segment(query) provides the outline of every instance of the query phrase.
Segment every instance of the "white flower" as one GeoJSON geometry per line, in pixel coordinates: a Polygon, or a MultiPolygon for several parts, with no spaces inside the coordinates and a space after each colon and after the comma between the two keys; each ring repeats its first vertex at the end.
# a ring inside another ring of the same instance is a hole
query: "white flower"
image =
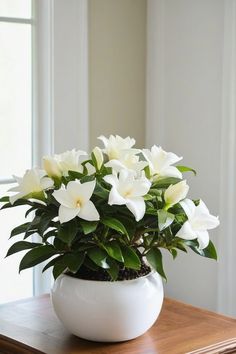
{"type": "Polygon", "coordinates": [[[171,165],[181,160],[182,158],[171,152],[167,152],[162,149],[162,148],[155,145],[150,149],[152,150],[144,149],[142,150],[143,154],[147,161],[148,161],[151,175],[155,179],[161,177],[173,177],[182,178],[182,174],[181,173],[176,167],[172,166],[171,165]]]}
{"type": "Polygon", "coordinates": [[[96,160],[98,170],[100,170],[104,161],[104,159],[102,151],[99,147],[95,147],[92,152],[93,153],[96,160]]]}
{"type": "Polygon", "coordinates": [[[142,219],[145,213],[145,204],[143,196],[147,194],[151,186],[151,182],[147,178],[143,176],[139,179],[135,179],[134,175],[135,174],[125,169],[119,173],[119,178],[115,175],[108,175],[103,178],[108,183],[112,185],[111,192],[110,190],[108,204],[111,205],[126,205],[127,207],[135,217],[136,221],[138,221],[142,219]]]}
{"type": "Polygon", "coordinates": [[[72,171],[83,172],[83,167],[81,164],[82,161],[81,156],[83,156],[87,155],[87,153],[79,150],[77,152],[74,148],[73,150],[65,152],[59,155],[56,155],[60,162],[60,167],[63,174],[68,174],[68,171],[72,171]]]}
{"type": "Polygon", "coordinates": [[[63,175],[68,175],[68,171],[84,172],[83,171],[83,166],[81,165],[82,159],[81,157],[87,155],[87,153],[83,151],[78,150],[78,152],[74,148],[73,150],[64,152],[65,153],[60,154],[56,154],[52,157],[48,156],[43,157],[43,166],[49,177],[58,177],[60,178],[63,175]]]}
{"type": "Polygon", "coordinates": [[[62,175],[62,171],[60,167],[60,161],[58,157],[60,155],[55,155],[54,157],[48,156],[44,156],[43,159],[43,167],[49,177],[55,177],[60,178],[62,175]]]}
{"type": "Polygon", "coordinates": [[[191,199],[185,199],[180,203],[186,214],[188,219],[183,225],[176,235],[181,238],[188,240],[197,239],[199,244],[199,249],[203,249],[207,247],[209,242],[209,235],[207,230],[215,228],[219,225],[219,221],[218,217],[216,217],[210,214],[208,209],[202,199],[197,207],[191,199]]]}
{"type": "Polygon", "coordinates": [[[114,136],[115,135],[110,135],[109,139],[104,136],[101,136],[97,138],[103,141],[105,148],[104,150],[103,148],[103,152],[107,154],[109,159],[109,160],[114,159],[119,159],[121,150],[128,150],[132,148],[132,147],[135,143],[135,139],[129,137],[123,138],[118,135],[114,136]]]}
{"type": "Polygon", "coordinates": [[[119,172],[123,169],[127,169],[135,172],[137,176],[148,164],[147,161],[140,161],[136,151],[132,151],[135,149],[130,149],[132,150],[125,150],[120,152],[120,156],[119,159],[113,159],[109,161],[104,165],[107,167],[111,167],[115,172],[119,172]]]}
{"type": "Polygon", "coordinates": [[[57,201],[61,204],[59,208],[59,221],[62,223],[67,222],[74,218],[78,216],[84,220],[93,221],[99,220],[99,216],[98,212],[93,203],[90,199],[93,193],[94,189],[96,185],[96,181],[92,181],[81,184],[77,179],[76,181],[72,181],[67,184],[67,188],[54,191],[53,195],[57,201]]]}
{"type": "Polygon", "coordinates": [[[10,201],[12,205],[16,200],[17,200],[21,198],[29,198],[40,199],[44,197],[44,190],[45,190],[53,186],[53,182],[49,177],[45,177],[46,173],[45,171],[36,168],[28,170],[27,170],[22,178],[14,176],[17,181],[19,185],[8,190],[14,192],[18,192],[18,193],[12,196],[10,196],[10,201]]]}
{"type": "Polygon", "coordinates": [[[174,205],[178,203],[182,200],[185,199],[187,194],[189,190],[189,186],[187,185],[185,180],[172,185],[170,185],[166,190],[164,194],[164,199],[167,207],[173,206],[174,205]]]}

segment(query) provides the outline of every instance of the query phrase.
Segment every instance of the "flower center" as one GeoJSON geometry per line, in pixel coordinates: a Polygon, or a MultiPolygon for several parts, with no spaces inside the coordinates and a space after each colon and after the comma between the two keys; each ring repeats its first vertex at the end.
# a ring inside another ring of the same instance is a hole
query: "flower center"
{"type": "Polygon", "coordinates": [[[78,207],[79,209],[82,205],[82,203],[81,199],[78,199],[76,202],[77,209],[78,207]]]}
{"type": "Polygon", "coordinates": [[[132,191],[133,193],[132,189],[130,189],[126,191],[123,196],[126,198],[130,198],[128,197],[132,196],[132,191]]]}

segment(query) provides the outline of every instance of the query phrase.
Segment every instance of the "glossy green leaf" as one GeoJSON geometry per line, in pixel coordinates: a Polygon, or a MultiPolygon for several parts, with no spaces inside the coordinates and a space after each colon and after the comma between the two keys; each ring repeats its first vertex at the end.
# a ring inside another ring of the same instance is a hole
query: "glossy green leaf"
{"type": "Polygon", "coordinates": [[[115,261],[110,258],[106,260],[108,261],[107,262],[109,266],[108,270],[107,268],[106,270],[110,276],[113,281],[117,280],[117,279],[119,272],[119,267],[116,261],[115,261]]]}
{"type": "Polygon", "coordinates": [[[107,198],[108,200],[109,192],[109,191],[102,186],[98,181],[96,184],[96,186],[94,191],[94,195],[95,195],[101,198],[106,200],[107,198]]]}
{"type": "Polygon", "coordinates": [[[161,251],[157,248],[151,248],[146,255],[146,256],[148,262],[151,266],[155,270],[165,279],[166,279],[166,276],[163,268],[162,255],[161,251]]]}
{"type": "Polygon", "coordinates": [[[197,172],[193,169],[189,167],[185,166],[176,166],[177,169],[181,172],[192,172],[196,177],[197,172]]]}
{"type": "Polygon", "coordinates": [[[54,279],[57,279],[59,276],[60,275],[67,269],[67,266],[62,262],[56,262],[53,268],[53,273],[54,279]]]}
{"type": "Polygon", "coordinates": [[[85,254],[80,252],[76,252],[78,253],[67,253],[63,258],[63,263],[68,267],[71,272],[76,273],[79,269],[83,263],[85,256],[85,254]]]}
{"type": "Polygon", "coordinates": [[[98,225],[98,222],[94,221],[80,221],[80,224],[83,230],[83,233],[86,235],[91,233],[95,231],[98,225]]]}
{"type": "Polygon", "coordinates": [[[191,249],[196,253],[204,257],[209,258],[216,260],[217,260],[217,252],[213,243],[211,242],[213,241],[209,241],[209,242],[208,246],[204,249],[200,249],[197,247],[190,246],[191,249]]]}
{"type": "Polygon", "coordinates": [[[108,257],[107,253],[103,250],[97,247],[95,247],[88,250],[87,253],[89,257],[95,264],[104,269],[108,269],[109,267],[108,263],[107,262],[107,257],[108,257]]]}
{"type": "Polygon", "coordinates": [[[178,254],[178,253],[176,249],[175,248],[171,248],[169,251],[171,254],[174,260],[177,256],[178,254]]]}
{"type": "Polygon", "coordinates": [[[172,185],[177,183],[181,181],[181,179],[173,177],[167,177],[165,178],[161,178],[154,182],[152,186],[152,188],[166,188],[170,185],[172,184],[172,185]]]}
{"type": "Polygon", "coordinates": [[[50,260],[45,266],[42,271],[43,272],[45,271],[56,264],[56,263],[60,262],[63,258],[63,255],[59,255],[61,256],[58,256],[50,260]]]}
{"type": "Polygon", "coordinates": [[[69,221],[69,222],[61,224],[59,229],[57,237],[62,241],[70,246],[76,235],[78,230],[77,227],[76,221],[74,220],[69,221]]]}
{"type": "Polygon", "coordinates": [[[26,222],[26,223],[20,225],[14,228],[11,232],[10,238],[11,237],[12,237],[25,232],[30,229],[31,224],[30,222],[26,222]]]}
{"type": "Polygon", "coordinates": [[[161,209],[157,211],[158,219],[158,224],[160,231],[164,230],[165,229],[169,226],[171,225],[174,220],[175,217],[174,214],[168,212],[164,210],[161,209]]]}
{"type": "Polygon", "coordinates": [[[51,214],[51,213],[46,212],[41,215],[39,224],[38,228],[38,232],[42,237],[44,233],[49,227],[50,225],[50,223],[55,216],[56,215],[51,214]]]}
{"type": "Polygon", "coordinates": [[[19,241],[15,243],[9,248],[9,249],[6,256],[7,257],[13,254],[27,249],[31,249],[35,247],[41,246],[43,244],[30,242],[24,241],[19,241]]]}
{"type": "Polygon", "coordinates": [[[118,242],[114,240],[104,245],[104,247],[106,250],[109,256],[117,260],[117,261],[124,262],[124,259],[122,254],[121,249],[118,242]]]}
{"type": "Polygon", "coordinates": [[[129,236],[129,235],[124,225],[118,220],[114,218],[110,217],[105,217],[101,219],[101,223],[102,223],[112,229],[113,229],[122,234],[125,234],[128,238],[129,236]]]}
{"type": "Polygon", "coordinates": [[[123,257],[124,259],[124,263],[125,267],[137,270],[139,270],[141,266],[141,263],[139,258],[133,248],[128,246],[122,246],[121,248],[123,257]]]}
{"type": "Polygon", "coordinates": [[[28,252],[26,254],[22,259],[20,263],[19,270],[20,271],[34,266],[40,263],[41,263],[51,257],[57,253],[53,246],[47,245],[43,246],[41,246],[34,248],[28,252]]]}

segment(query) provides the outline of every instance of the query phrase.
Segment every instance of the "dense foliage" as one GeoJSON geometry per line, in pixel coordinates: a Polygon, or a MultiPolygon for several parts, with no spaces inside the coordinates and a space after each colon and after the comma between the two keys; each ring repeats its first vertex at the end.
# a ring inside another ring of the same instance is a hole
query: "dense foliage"
{"type": "Polygon", "coordinates": [[[172,166],[181,159],[173,153],[166,152],[161,148],[154,145],[151,150],[133,149],[134,139],[112,136],[108,138],[100,137],[104,144],[104,149],[96,147],[90,155],[75,150],[43,159],[43,171],[36,168],[27,171],[22,178],[16,178],[18,185],[9,191],[18,193],[0,199],[3,204],[2,209],[25,205],[29,207],[25,217],[30,220],[13,229],[10,238],[22,234],[23,240],[15,242],[9,249],[7,256],[27,249],[20,263],[20,271],[46,261],[45,270],[53,266],[53,274],[56,279],[62,272],[69,271],[76,275],[82,264],[92,270],[106,269],[112,280],[116,280],[120,269],[125,267],[138,270],[141,265],[141,260],[145,259],[162,277],[166,278],[163,267],[161,249],[167,249],[175,259],[179,250],[187,252],[188,247],[201,256],[217,259],[217,255],[213,244],[209,239],[207,230],[216,227],[219,223],[218,219],[210,214],[202,200],[191,200],[186,198],[189,188],[181,173],[194,170],[183,166],[172,166]],[[36,233],[39,235],[38,242],[33,242],[31,236],[36,233]]]}

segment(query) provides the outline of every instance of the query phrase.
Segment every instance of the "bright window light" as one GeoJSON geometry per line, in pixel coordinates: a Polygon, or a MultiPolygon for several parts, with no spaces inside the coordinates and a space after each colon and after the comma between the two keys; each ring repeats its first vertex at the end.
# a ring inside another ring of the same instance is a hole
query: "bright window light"
{"type": "Polygon", "coordinates": [[[1,0],[0,3],[0,17],[7,17],[24,18],[28,18],[28,20],[31,16],[31,0],[1,0]]]}
{"type": "MultiPolygon", "coordinates": [[[[31,0],[0,0],[0,46],[1,50],[0,61],[0,175],[0,197],[6,195],[6,191],[14,185],[10,185],[3,184],[6,179],[11,179],[12,174],[19,176],[23,175],[26,169],[31,168],[32,154],[32,44],[31,4],[31,0]]],[[[12,301],[31,296],[33,295],[33,273],[32,269],[24,271],[19,275],[18,271],[20,260],[23,256],[24,252],[5,258],[6,253],[13,240],[8,240],[12,229],[25,221],[24,216],[26,207],[18,207],[0,211],[0,283],[2,284],[0,288],[0,303],[12,301]]]]}

